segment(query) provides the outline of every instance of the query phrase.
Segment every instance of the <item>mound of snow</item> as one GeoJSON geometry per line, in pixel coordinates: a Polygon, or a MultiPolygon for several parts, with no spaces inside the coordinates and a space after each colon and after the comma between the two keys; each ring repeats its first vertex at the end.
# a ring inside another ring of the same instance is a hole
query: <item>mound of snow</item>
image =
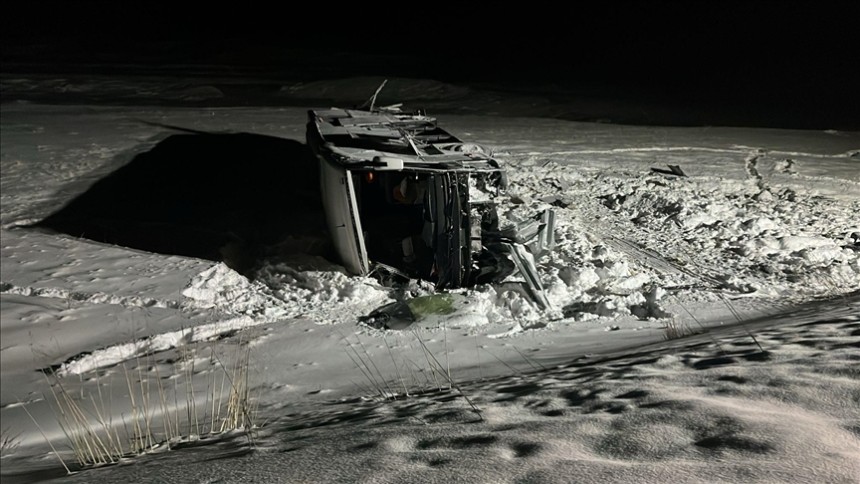
{"type": "Polygon", "coordinates": [[[257,271],[256,278],[262,281],[280,303],[289,307],[296,316],[313,319],[315,322],[327,324],[357,321],[358,317],[369,313],[373,310],[391,301],[388,289],[380,285],[376,280],[366,277],[350,277],[339,271],[320,271],[316,270],[300,271],[283,264],[266,264],[257,271]]]}
{"type": "Polygon", "coordinates": [[[200,308],[214,308],[229,314],[262,314],[272,305],[273,299],[267,287],[259,282],[252,282],[223,263],[218,263],[194,277],[187,287],[182,291],[183,295],[192,301],[192,306],[200,308]]]}

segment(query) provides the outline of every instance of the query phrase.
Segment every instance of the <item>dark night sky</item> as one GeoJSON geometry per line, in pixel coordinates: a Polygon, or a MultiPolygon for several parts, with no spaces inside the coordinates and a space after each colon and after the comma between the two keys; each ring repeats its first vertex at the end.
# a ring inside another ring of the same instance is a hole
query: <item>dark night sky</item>
{"type": "Polygon", "coordinates": [[[287,79],[320,78],[367,74],[430,78],[447,81],[495,83],[518,89],[550,85],[560,88],[669,103],[734,104],[739,108],[774,108],[787,115],[832,118],[843,125],[857,113],[856,73],[860,49],[856,9],[846,3],[796,2],[598,2],[586,9],[580,2],[565,3],[565,10],[523,2],[511,10],[490,6],[468,8],[442,4],[392,4],[393,11],[377,3],[345,13],[325,4],[304,12],[287,2],[283,11],[270,2],[258,4],[236,3],[240,8],[217,2],[176,5],[154,2],[55,2],[33,1],[13,7],[3,6],[2,29],[4,72],[22,63],[39,63],[61,70],[94,63],[158,65],[212,64],[267,73],[287,79]]]}

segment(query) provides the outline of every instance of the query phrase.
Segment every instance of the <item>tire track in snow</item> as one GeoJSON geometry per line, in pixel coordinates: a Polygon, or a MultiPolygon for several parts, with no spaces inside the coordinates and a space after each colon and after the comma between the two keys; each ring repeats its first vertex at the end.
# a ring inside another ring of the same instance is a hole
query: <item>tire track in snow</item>
{"type": "Polygon", "coordinates": [[[205,310],[224,319],[161,333],[75,355],[61,364],[57,372],[59,376],[79,375],[100,368],[113,366],[128,360],[154,354],[197,342],[210,341],[257,326],[297,318],[308,318],[320,324],[330,324],[350,320],[367,311],[365,303],[374,308],[388,300],[386,293],[366,284],[363,278],[342,278],[330,282],[330,287],[312,287],[325,281],[322,273],[294,271],[293,275],[304,279],[296,281],[291,278],[281,281],[270,280],[268,285],[258,281],[250,281],[223,264],[216,264],[194,277],[182,292],[187,299],[181,302],[134,297],[122,297],[96,293],[83,293],[54,288],[19,287],[6,283],[0,286],[0,293],[67,299],[96,304],[116,304],[128,307],[158,307],[182,310],[205,310]],[[329,297],[313,299],[323,292],[329,297]]]}
{"type": "Polygon", "coordinates": [[[161,308],[181,310],[210,310],[227,317],[226,319],[153,335],[128,342],[112,345],[76,355],[66,360],[57,371],[58,376],[79,375],[99,368],[113,366],[128,360],[153,354],[196,342],[210,341],[238,331],[296,316],[297,310],[290,311],[283,307],[273,307],[276,299],[267,294],[258,294],[254,285],[225,284],[221,279],[213,281],[221,287],[208,288],[214,292],[201,299],[199,293],[202,285],[205,289],[213,271],[209,269],[198,275],[183,292],[184,301],[164,300],[134,296],[120,296],[103,293],[90,293],[57,288],[22,287],[7,283],[0,283],[0,294],[12,294],[26,296],[70,300],[82,303],[117,305],[129,308],[161,308]]]}
{"type": "Polygon", "coordinates": [[[255,319],[248,316],[241,316],[235,318],[159,334],[129,342],[110,346],[96,350],[88,354],[72,357],[61,365],[56,374],[60,376],[80,375],[99,368],[114,366],[130,359],[146,356],[196,342],[209,341],[216,339],[226,334],[244,330],[251,327],[272,322],[267,318],[261,318],[255,319]]]}
{"type": "Polygon", "coordinates": [[[98,292],[92,292],[72,291],[64,288],[48,287],[18,286],[5,282],[0,282],[0,294],[6,294],[67,300],[85,303],[115,305],[138,308],[160,308],[179,309],[184,306],[182,302],[170,300],[164,300],[134,296],[120,296],[98,292]]]}
{"type": "MultiPolygon", "coordinates": [[[[69,358],[58,368],[57,375],[62,376],[82,374],[98,368],[113,366],[127,360],[160,352],[191,343],[216,339],[224,335],[274,321],[277,317],[254,317],[243,315],[215,322],[158,334],[128,342],[109,346],[69,358]]],[[[183,302],[133,296],[119,296],[103,293],[88,293],[59,288],[22,287],[0,282],[0,294],[9,294],[25,296],[69,300],[82,303],[116,305],[132,308],[200,309],[193,299],[183,302]]]]}

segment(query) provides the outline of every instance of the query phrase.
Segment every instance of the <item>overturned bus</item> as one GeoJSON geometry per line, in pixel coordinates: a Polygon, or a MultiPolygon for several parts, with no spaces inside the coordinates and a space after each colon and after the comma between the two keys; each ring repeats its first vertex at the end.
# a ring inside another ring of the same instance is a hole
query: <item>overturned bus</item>
{"type": "Polygon", "coordinates": [[[421,113],[403,113],[399,109],[359,110],[333,108],[308,112],[307,142],[319,161],[323,205],[334,248],[343,266],[352,274],[367,275],[380,271],[433,282],[437,289],[449,289],[499,281],[517,271],[521,273],[535,302],[546,309],[548,305],[532,258],[553,247],[553,213],[548,211],[529,221],[513,226],[500,226],[496,200],[506,189],[506,175],[499,162],[477,145],[464,142],[438,126],[436,120],[421,113]]]}

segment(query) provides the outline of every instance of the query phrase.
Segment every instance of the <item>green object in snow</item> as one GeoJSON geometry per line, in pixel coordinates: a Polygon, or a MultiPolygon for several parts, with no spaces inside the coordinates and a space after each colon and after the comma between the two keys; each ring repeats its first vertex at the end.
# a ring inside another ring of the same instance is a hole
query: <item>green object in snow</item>
{"type": "Polygon", "coordinates": [[[446,315],[455,312],[453,305],[454,299],[450,294],[435,294],[427,296],[421,296],[408,300],[407,304],[416,319],[430,315],[446,315]]]}

